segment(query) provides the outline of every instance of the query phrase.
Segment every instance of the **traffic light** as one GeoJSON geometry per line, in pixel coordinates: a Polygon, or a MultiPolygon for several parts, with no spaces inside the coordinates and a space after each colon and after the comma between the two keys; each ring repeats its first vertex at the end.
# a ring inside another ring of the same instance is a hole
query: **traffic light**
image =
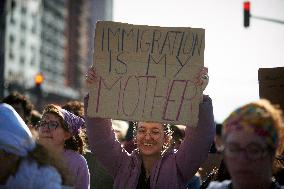
{"type": "Polygon", "coordinates": [[[39,86],[43,83],[44,79],[43,75],[40,73],[39,73],[35,75],[34,81],[37,86],[39,86]]]}
{"type": "Polygon", "coordinates": [[[39,73],[37,74],[36,74],[34,78],[35,86],[35,92],[34,90],[36,97],[36,107],[39,109],[41,109],[42,101],[41,103],[43,95],[42,90],[42,86],[41,86],[44,81],[44,77],[43,74],[39,73]]]}
{"type": "Polygon", "coordinates": [[[34,78],[35,86],[35,92],[37,96],[37,97],[41,97],[42,93],[42,91],[41,84],[42,84],[44,80],[44,76],[40,73],[39,73],[37,74],[36,74],[34,78]]]}
{"type": "Polygon", "coordinates": [[[244,27],[249,27],[250,23],[250,3],[249,1],[245,1],[243,4],[244,16],[244,27]]]}

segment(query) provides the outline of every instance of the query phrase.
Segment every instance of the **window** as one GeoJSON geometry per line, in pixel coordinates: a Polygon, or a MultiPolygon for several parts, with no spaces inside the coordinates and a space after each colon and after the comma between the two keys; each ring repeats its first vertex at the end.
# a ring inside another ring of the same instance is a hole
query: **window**
{"type": "Polygon", "coordinates": [[[21,26],[20,24],[22,30],[26,30],[26,24],[23,22],[21,22],[21,26]]]}
{"type": "Polygon", "coordinates": [[[31,31],[34,35],[36,32],[36,25],[34,23],[31,28],[31,31]]]}
{"type": "Polygon", "coordinates": [[[32,66],[36,65],[35,64],[35,57],[32,57],[30,64],[32,66]]]}
{"type": "Polygon", "coordinates": [[[9,57],[12,61],[14,59],[14,55],[11,49],[9,52],[9,57]]]}
{"type": "Polygon", "coordinates": [[[21,12],[22,14],[26,14],[27,10],[28,9],[24,6],[22,7],[21,8],[21,12]]]}
{"type": "Polygon", "coordinates": [[[15,24],[15,21],[14,16],[15,15],[11,14],[10,21],[11,24],[15,24]]]}
{"type": "Polygon", "coordinates": [[[20,46],[23,47],[25,46],[25,41],[26,40],[22,39],[20,41],[20,46]]]}
{"type": "Polygon", "coordinates": [[[13,35],[10,35],[9,38],[9,42],[12,43],[16,40],[15,39],[13,35]]]}
{"type": "Polygon", "coordinates": [[[10,69],[9,72],[9,76],[12,77],[13,73],[10,69]]]}
{"type": "Polygon", "coordinates": [[[16,2],[13,0],[12,0],[11,5],[11,9],[13,10],[16,6],[16,2]]]}
{"type": "Polygon", "coordinates": [[[20,62],[23,66],[25,62],[25,57],[23,56],[21,56],[20,58],[20,62]]]}

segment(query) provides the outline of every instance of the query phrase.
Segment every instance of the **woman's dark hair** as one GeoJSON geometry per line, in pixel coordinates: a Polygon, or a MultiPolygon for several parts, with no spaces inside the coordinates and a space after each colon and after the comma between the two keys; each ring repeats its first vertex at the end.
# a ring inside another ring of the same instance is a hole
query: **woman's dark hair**
{"type": "Polygon", "coordinates": [[[84,119],[84,104],[82,102],[74,100],[75,101],[70,101],[66,103],[66,104],[62,106],[62,108],[69,111],[70,112],[71,112],[76,115],[84,119]]]}

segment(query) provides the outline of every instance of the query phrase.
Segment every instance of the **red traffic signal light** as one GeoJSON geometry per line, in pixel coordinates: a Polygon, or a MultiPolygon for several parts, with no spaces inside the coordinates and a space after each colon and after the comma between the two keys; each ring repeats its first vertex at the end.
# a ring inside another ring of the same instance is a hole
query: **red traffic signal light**
{"type": "Polygon", "coordinates": [[[40,73],[36,74],[36,75],[34,79],[36,85],[41,85],[43,83],[44,79],[43,75],[40,73]]]}
{"type": "Polygon", "coordinates": [[[249,1],[245,1],[243,4],[244,16],[244,27],[248,27],[250,24],[250,3],[249,1]]]}

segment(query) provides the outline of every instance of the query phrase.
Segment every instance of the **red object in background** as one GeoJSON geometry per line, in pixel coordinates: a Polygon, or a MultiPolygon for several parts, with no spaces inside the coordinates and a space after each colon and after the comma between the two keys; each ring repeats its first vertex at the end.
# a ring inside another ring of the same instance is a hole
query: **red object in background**
{"type": "Polygon", "coordinates": [[[250,3],[251,2],[247,1],[245,2],[244,3],[244,10],[249,11],[250,11],[250,3]]]}
{"type": "Polygon", "coordinates": [[[243,4],[244,16],[244,27],[249,27],[250,23],[250,3],[249,1],[245,1],[243,4]]]}

